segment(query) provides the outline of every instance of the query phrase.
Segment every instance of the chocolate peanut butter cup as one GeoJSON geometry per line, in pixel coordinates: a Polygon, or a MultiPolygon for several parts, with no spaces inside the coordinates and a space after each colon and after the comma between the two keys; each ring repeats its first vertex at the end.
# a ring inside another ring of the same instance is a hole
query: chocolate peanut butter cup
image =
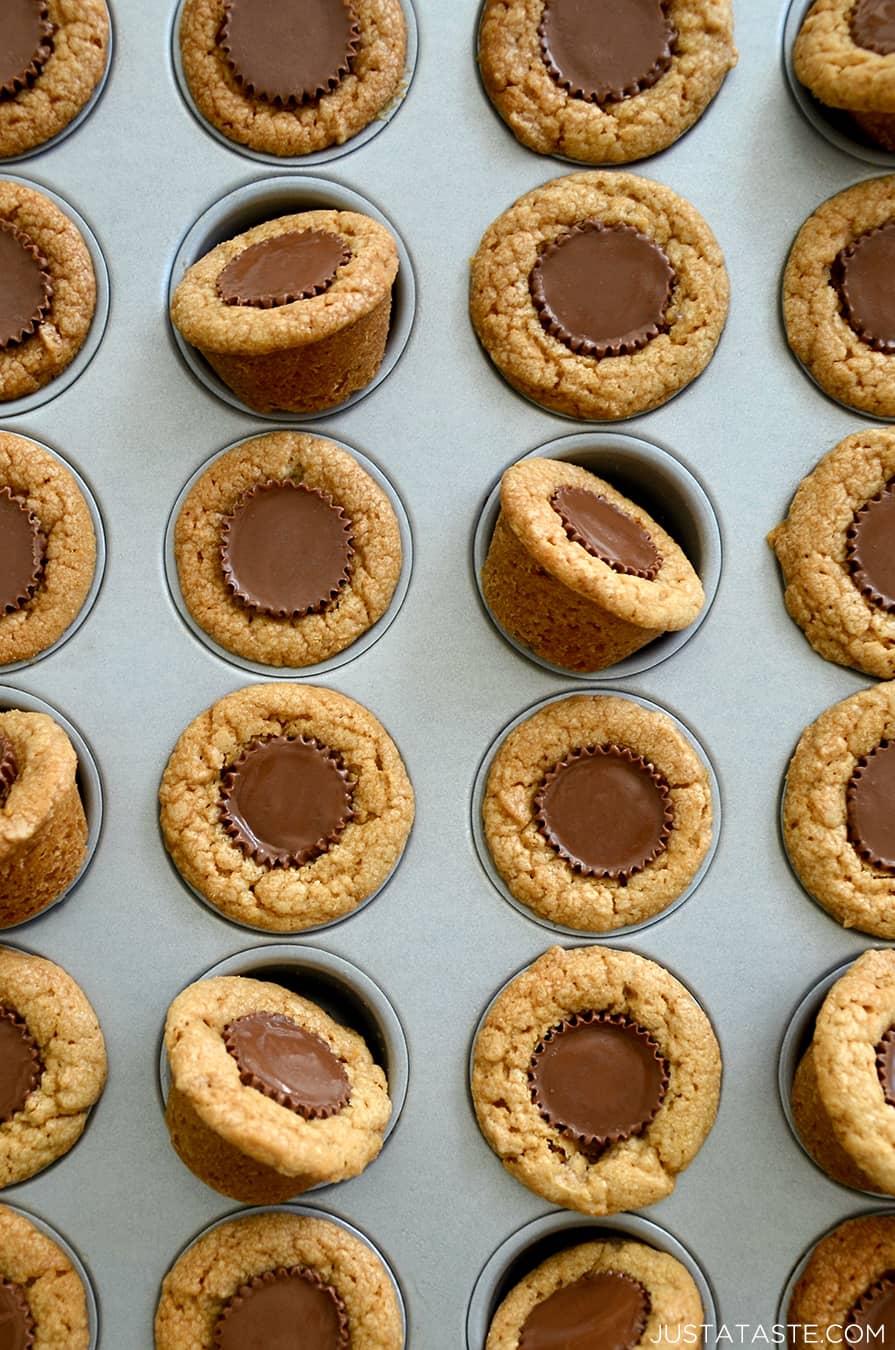
{"type": "Polygon", "coordinates": [[[561,517],[567,536],[618,572],[651,580],[657,575],[662,563],[662,557],[647,531],[629,515],[603,497],[590,490],[563,485],[554,492],[550,500],[553,507],[561,517]]]}
{"type": "Polygon", "coordinates": [[[5,349],[18,344],[36,332],[38,327],[49,311],[53,291],[47,260],[29,236],[9,221],[0,219],[0,349],[5,349]]]}
{"type": "Polygon", "coordinates": [[[350,1344],[348,1316],[344,1302],[334,1286],[324,1281],[320,1274],[306,1267],[279,1267],[254,1277],[241,1286],[225,1306],[214,1327],[214,1350],[242,1350],[251,1345],[264,1345],[272,1350],[298,1343],[310,1350],[346,1350],[350,1344]]]}
{"type": "Polygon", "coordinates": [[[605,0],[599,5],[582,0],[547,0],[538,30],[542,56],[550,77],[573,97],[599,104],[619,102],[655,85],[671,64],[676,33],[671,23],[663,0],[605,0]]]}
{"type": "MultiPolygon", "coordinates": [[[[22,1110],[30,1094],[37,1088],[43,1071],[37,1045],[23,1018],[11,1008],[0,1006],[0,1123],[6,1123],[22,1110]]],[[[0,1317],[0,1329],[4,1325],[0,1317]]]]}
{"type": "Polygon", "coordinates": [[[878,493],[858,509],[846,533],[846,559],[855,582],[862,594],[882,609],[895,612],[895,478],[878,493]]]}
{"type": "Polygon", "coordinates": [[[29,509],[25,500],[5,485],[0,490],[0,612],[12,613],[24,607],[33,597],[38,587],[43,570],[46,542],[36,515],[29,509]]]}
{"type": "Polygon", "coordinates": [[[0,732],[0,808],[4,805],[10,789],[18,774],[18,767],[13,745],[7,737],[0,732]]]}
{"type": "Polygon", "coordinates": [[[349,580],[353,549],[352,522],[328,493],[307,486],[304,482],[286,481],[262,483],[243,495],[221,528],[221,560],[225,583],[234,596],[250,610],[277,618],[299,618],[324,610],[335,601],[349,580]]]}
{"type": "Polygon", "coordinates": [[[531,296],[543,328],[575,353],[596,358],[634,354],[667,328],[666,315],[676,274],[666,255],[655,241],[630,226],[591,219],[576,225],[542,247],[529,279],[531,296]]]}
{"type": "Polygon", "coordinates": [[[264,866],[279,867],[300,866],[316,858],[337,840],[353,815],[353,786],[339,756],[314,738],[278,736],[254,739],[221,776],[220,814],[224,829],[246,854],[264,866]]]}
{"type": "MultiPolygon", "coordinates": [[[[879,1343],[884,1344],[895,1336],[895,1270],[886,1272],[863,1293],[849,1312],[844,1324],[844,1336],[847,1341],[849,1328],[860,1330],[866,1339],[872,1334],[880,1339],[879,1343]]],[[[861,1338],[855,1338],[852,1343],[861,1338]]]]}
{"type": "Polygon", "coordinates": [[[351,260],[351,249],[343,238],[326,230],[309,229],[291,231],[273,236],[243,250],[219,274],[216,285],[218,294],[225,304],[267,309],[274,308],[321,294],[333,283],[339,267],[351,260]]]}
{"type": "Polygon", "coordinates": [[[0,47],[0,100],[12,98],[36,79],[53,50],[52,38],[54,31],[45,0],[4,0],[2,40],[0,47]]]}
{"type": "Polygon", "coordinates": [[[584,1276],[559,1288],[535,1305],[523,1323],[518,1344],[520,1350],[577,1350],[631,1350],[640,1342],[651,1310],[651,1298],[642,1283],[627,1273],[614,1270],[601,1270],[584,1276]]]}
{"type": "Polygon", "coordinates": [[[31,1350],[35,1340],[35,1325],[26,1293],[20,1284],[3,1277],[0,1281],[0,1332],[3,1350],[31,1350]]]}
{"type": "Polygon", "coordinates": [[[840,297],[843,317],[860,339],[873,350],[887,354],[895,353],[895,221],[891,221],[855,238],[838,253],[831,268],[830,275],[840,297]]]}
{"type": "Polygon", "coordinates": [[[653,764],[627,747],[609,744],[575,750],[548,772],[534,799],[535,820],[543,836],[576,873],[617,879],[623,884],[666,849],[674,817],[668,784],[653,764]]]}
{"type": "Polygon", "coordinates": [[[527,1073],[531,1100],[545,1121],[562,1134],[576,1141],[586,1154],[599,1156],[605,1147],[642,1133],[655,1117],[665,1097],[669,1081],[669,1066],[651,1035],[627,1017],[590,1010],[572,1015],[547,1031],[534,1050],[527,1073]]]}
{"type": "Polygon", "coordinates": [[[262,1011],[244,1016],[226,1025],[223,1032],[224,1044],[239,1067],[240,1081],[307,1119],[327,1119],[342,1110],[350,1101],[350,1082],[343,1066],[321,1037],[304,1029],[286,1015],[262,1011]]]}
{"type": "Polygon", "coordinates": [[[895,52],[895,3],[891,0],[858,0],[851,12],[849,20],[849,28],[853,42],[857,46],[881,55],[887,55],[895,52]]]}
{"type": "Polygon", "coordinates": [[[876,870],[895,876],[895,743],[884,739],[866,755],[859,759],[846,788],[846,813],[848,838],[861,858],[876,870]]]}
{"type": "Polygon", "coordinates": [[[886,1102],[890,1105],[895,1106],[895,1025],[889,1027],[876,1046],[875,1059],[878,1076],[886,1102]]]}
{"type": "Polygon", "coordinates": [[[360,31],[356,13],[348,0],[226,0],[219,42],[238,85],[251,96],[285,108],[316,101],[335,90],[350,70],[359,45],[360,31]]]}

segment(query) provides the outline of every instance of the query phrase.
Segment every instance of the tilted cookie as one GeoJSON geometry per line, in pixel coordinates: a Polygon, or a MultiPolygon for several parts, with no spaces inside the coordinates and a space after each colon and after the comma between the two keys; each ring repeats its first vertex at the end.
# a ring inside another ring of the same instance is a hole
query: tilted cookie
{"type": "Polygon", "coordinates": [[[711,1129],[719,1102],[721,1054],[709,1021],[687,989],[660,966],[630,952],[593,946],[570,950],[552,948],[507,984],[490,1006],[475,1040],[471,1090],[480,1130],[507,1169],[528,1188],[554,1204],[596,1216],[653,1204],[673,1191],[678,1173],[689,1165],[711,1129]]]}
{"type": "Polygon", "coordinates": [[[852,1344],[884,1344],[889,1334],[895,1330],[895,1217],[875,1214],[848,1220],[823,1237],[814,1248],[792,1294],[786,1320],[791,1327],[790,1342],[794,1350],[810,1345],[832,1350],[850,1339],[852,1344]]]}
{"type": "Polygon", "coordinates": [[[822,104],[848,112],[860,131],[887,150],[895,150],[895,16],[886,0],[815,0],[804,19],[793,48],[793,65],[797,77],[822,104]]]}

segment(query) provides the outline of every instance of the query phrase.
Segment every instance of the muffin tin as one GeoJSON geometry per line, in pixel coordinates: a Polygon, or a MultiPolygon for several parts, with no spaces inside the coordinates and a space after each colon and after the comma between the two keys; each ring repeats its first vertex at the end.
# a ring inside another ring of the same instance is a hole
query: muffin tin
{"type": "MultiPolygon", "coordinates": [[[[407,1036],[409,1088],[400,1121],[381,1156],[360,1176],[314,1195],[314,1204],[368,1233],[393,1269],[406,1299],[410,1346],[425,1350],[479,1350],[494,1252],[531,1223],[575,1227],[508,1176],[477,1132],[465,1077],[476,1018],[508,971],[531,963],[552,941],[580,945],[498,899],[476,853],[472,817],[475,776],[490,744],[523,707],[581,689],[581,681],[540,666],[502,640],[478,600],[472,549],[483,502],[506,464],[569,435],[600,459],[618,449],[618,428],[577,425],[525,402],[504,383],[478,347],[467,317],[468,264],[487,225],[521,195],[570,166],[526,152],[492,112],[472,62],[475,0],[417,0],[419,58],[404,108],[371,140],[346,146],[330,164],[267,166],[210,137],[181,98],[171,52],[174,0],[148,0],[115,12],[116,48],[107,85],[83,126],[14,170],[81,210],[94,228],[110,273],[85,354],[34,399],[0,408],[2,427],[57,447],[91,485],[105,524],[108,561],[99,600],[66,645],[5,679],[4,700],[48,702],[75,722],[95,755],[104,791],[103,827],[91,865],[65,902],[16,931],[15,942],[63,964],[89,991],[107,1039],[111,1079],[89,1130],[61,1164],[3,1195],[62,1231],[91,1268],[104,1348],[147,1350],[161,1278],[187,1241],[233,1208],[183,1169],[170,1147],[158,1101],[158,1031],[171,998],[194,977],[253,944],[252,964],[277,964],[276,943],[239,930],[195,901],[168,863],[156,824],[158,780],[179,731],[214,700],[262,675],[203,645],[179,618],[165,579],[165,529],[185,481],[222,447],[290,420],[253,417],[190,372],[165,317],[169,287],[192,255],[256,218],[322,200],[375,202],[404,242],[389,377],[339,411],[294,423],[347,444],[380,467],[406,507],[415,561],[405,602],[380,640],[312,678],[360,700],[386,725],[400,747],[417,795],[417,819],[404,857],[376,901],[295,950],[323,951],[363,969],[393,1007],[407,1036]]],[[[771,1325],[795,1257],[863,1202],[815,1170],[791,1135],[775,1093],[778,1047],[795,1002],[827,971],[872,942],[844,931],[805,896],[786,863],[776,826],[779,786],[797,734],[823,709],[869,682],[814,655],[784,611],[777,565],[765,541],[806,470],[864,420],[821,395],[790,358],[779,318],[779,278],[795,232],[822,199],[881,169],[829,144],[800,112],[783,75],[785,0],[738,0],[736,37],[741,59],[703,118],[678,144],[633,169],[680,192],[705,216],[727,255],[733,298],[727,329],[705,374],[669,404],[624,426],[625,435],[661,448],[693,473],[713,509],[702,515],[702,578],[722,577],[707,620],[660,664],[600,673],[601,684],[667,708],[694,730],[716,772],[724,813],[716,855],[695,895],[638,934],[603,938],[666,964],[693,990],[717,1029],[726,1066],[717,1126],[674,1192],[643,1219],[680,1238],[710,1282],[718,1327],[771,1325]]],[[[663,497],[663,479],[636,467],[647,492],[663,497]]]]}

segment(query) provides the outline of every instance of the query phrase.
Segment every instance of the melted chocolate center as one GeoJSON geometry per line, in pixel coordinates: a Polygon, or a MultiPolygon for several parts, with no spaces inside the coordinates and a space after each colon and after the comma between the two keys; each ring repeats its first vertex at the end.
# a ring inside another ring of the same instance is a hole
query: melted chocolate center
{"type": "Polygon", "coordinates": [[[853,522],[847,531],[846,555],[849,568],[859,589],[871,601],[887,611],[895,610],[895,479],[882,491],[856,511],[853,522]]]}
{"type": "Polygon", "coordinates": [[[220,43],[237,82],[252,96],[286,107],[314,101],[334,90],[348,73],[358,48],[359,26],[352,5],[342,0],[226,0],[220,43]]]}
{"type": "Polygon", "coordinates": [[[314,739],[277,737],[254,740],[233,764],[222,773],[221,812],[224,828],[247,855],[267,866],[299,866],[315,858],[336,841],[353,814],[352,804],[353,790],[339,757],[314,739]]]}
{"type": "Polygon", "coordinates": [[[895,1344],[895,1271],[886,1271],[883,1276],[866,1290],[851,1309],[845,1321],[845,1332],[850,1327],[860,1328],[865,1334],[863,1338],[850,1340],[845,1336],[846,1343],[883,1346],[895,1344]],[[871,1331],[877,1334],[873,1338],[868,1335],[871,1331]]]}
{"type": "Polygon", "coordinates": [[[846,812],[848,837],[861,858],[875,868],[890,873],[895,872],[895,742],[883,741],[859,761],[846,787],[846,812]]]}
{"type": "Polygon", "coordinates": [[[18,1284],[5,1278],[0,1278],[0,1350],[30,1350],[34,1343],[35,1333],[35,1326],[27,1296],[23,1288],[18,1284]]]}
{"type": "Polygon", "coordinates": [[[9,1121],[22,1110],[30,1093],[39,1085],[41,1074],[41,1067],[36,1043],[23,1019],[11,1009],[0,1006],[0,1122],[9,1121]]]}
{"type": "Polygon", "coordinates": [[[247,608],[275,617],[299,618],[324,609],[334,601],[349,579],[349,565],[353,552],[350,521],[330,497],[301,483],[285,481],[260,485],[244,496],[231,516],[225,521],[222,536],[222,565],[227,586],[247,608]]]}
{"type": "Polygon", "coordinates": [[[576,751],[550,771],[534,798],[536,822],[547,842],[580,874],[614,878],[624,883],[666,849],[673,816],[668,786],[654,766],[628,748],[608,745],[576,751]]]}
{"type": "Polygon", "coordinates": [[[626,225],[606,225],[593,219],[574,227],[543,247],[530,275],[530,290],[542,327],[574,352],[598,358],[634,353],[667,328],[665,317],[675,275],[666,254],[651,238],[626,225]]]}
{"type": "Polygon", "coordinates": [[[886,1102],[890,1105],[895,1106],[895,1025],[891,1025],[875,1048],[876,1066],[878,1076],[886,1102]]]}
{"type": "Polygon", "coordinates": [[[12,97],[36,78],[52,52],[51,38],[53,27],[48,18],[48,9],[44,0],[3,0],[2,21],[0,28],[0,98],[12,97]]]}
{"type": "Polygon", "coordinates": [[[241,1081],[307,1119],[327,1118],[339,1112],[350,1100],[350,1083],[343,1065],[320,1037],[305,1030],[287,1016],[260,1011],[243,1017],[225,1026],[224,1039],[227,1050],[237,1062],[241,1081]]]}
{"type": "Polygon", "coordinates": [[[333,1286],[324,1282],[316,1273],[303,1267],[279,1268],[255,1277],[240,1288],[223,1310],[215,1326],[214,1335],[214,1350],[311,1350],[347,1350],[350,1343],[347,1312],[340,1296],[333,1286]]]}
{"type": "Polygon", "coordinates": [[[839,292],[843,317],[860,339],[874,350],[885,353],[895,353],[895,220],[860,236],[840,251],[831,267],[831,278],[839,292]]]}
{"type": "Polygon", "coordinates": [[[620,101],[654,85],[670,67],[675,33],[661,0],[546,0],[542,19],[538,30],[544,62],[551,77],[573,96],[599,104],[620,101]]]}
{"type": "Polygon", "coordinates": [[[858,0],[850,16],[850,32],[855,45],[882,55],[886,55],[895,52],[895,0],[858,0]]]}
{"type": "Polygon", "coordinates": [[[36,518],[22,498],[14,494],[10,488],[4,486],[0,491],[0,610],[8,614],[20,609],[34,596],[43,567],[45,541],[36,518]]]}
{"type": "Polygon", "coordinates": [[[341,237],[323,230],[307,229],[276,235],[241,251],[219,274],[216,285],[219,296],[226,304],[262,308],[273,308],[318,295],[327,290],[335,278],[338,268],[351,258],[350,248],[341,237]]]}
{"type": "Polygon", "coordinates": [[[560,486],[551,497],[551,504],[561,517],[567,536],[618,572],[651,580],[658,574],[662,559],[650,536],[633,518],[598,494],[582,488],[560,486]]]}
{"type": "Polygon", "coordinates": [[[532,1101],[547,1122],[590,1150],[640,1134],[654,1118],[664,1098],[668,1082],[668,1066],[660,1054],[658,1045],[646,1031],[623,1018],[589,1012],[574,1015],[558,1026],[549,1030],[534,1051],[528,1074],[532,1101]]]}
{"type": "Polygon", "coordinates": [[[6,221],[0,220],[0,348],[9,348],[34,333],[47,312],[53,292],[48,273],[46,260],[27,235],[6,221]]]}
{"type": "Polygon", "coordinates": [[[633,1350],[644,1333],[652,1302],[642,1284],[625,1273],[608,1270],[586,1275],[559,1289],[535,1305],[523,1324],[519,1340],[519,1350],[633,1350]]]}

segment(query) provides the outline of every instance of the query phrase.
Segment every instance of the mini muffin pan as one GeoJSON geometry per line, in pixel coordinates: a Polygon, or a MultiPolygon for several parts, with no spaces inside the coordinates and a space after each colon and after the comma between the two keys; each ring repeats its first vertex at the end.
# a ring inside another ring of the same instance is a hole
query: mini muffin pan
{"type": "Polygon", "coordinates": [[[70,368],[31,399],[0,406],[0,426],[56,448],[90,485],[104,526],[107,559],[99,596],[65,644],[4,678],[0,704],[57,708],[74,724],[94,855],[70,895],[15,934],[29,948],[71,970],[89,993],[106,1037],[111,1071],[100,1109],[69,1156],[2,1196],[63,1231],[91,1270],[103,1350],[148,1350],[162,1277],[186,1243],[233,1208],[183,1167],[170,1147],[159,1100],[159,1031],[173,996],[207,970],[283,972],[322,955],[344,963],[345,1018],[360,1014],[390,1065],[393,1099],[407,1098],[386,1148],[360,1176],[314,1193],[314,1206],[361,1230],[385,1255],[404,1294],[412,1350],[480,1350],[490,1309],[522,1246],[583,1222],[550,1207],[507,1174],[478,1132],[467,1086],[468,1053],[478,1016],[509,972],[531,964],[551,943],[629,945],[672,970],[708,1010],[722,1047],[725,1068],[718,1122],[672,1195],[640,1216],[617,1216],[603,1228],[637,1226],[658,1247],[673,1233],[704,1273],[707,1323],[769,1328],[793,1262],[826,1230],[871,1201],[830,1183],[795,1143],[775,1090],[779,1048],[796,1003],[823,975],[874,943],[842,928],[806,896],[787,864],[778,831],[779,785],[793,744],[820,711],[870,682],[815,655],[784,610],[777,563],[765,541],[806,471],[864,419],[825,398],[791,360],[780,321],[780,276],[795,233],[821,200],[884,168],[836,147],[800,112],[783,71],[787,0],[735,0],[739,62],[701,120],[676,145],[632,170],[678,191],[706,218],[727,257],[733,299],[726,329],[705,373],[671,402],[618,428],[577,424],[529,403],[508,387],[479,347],[467,317],[469,263],[487,226],[520,196],[571,167],[523,149],[489,106],[472,59],[479,0],[413,0],[419,37],[415,70],[399,113],[328,160],[268,164],[212,137],[181,95],[172,49],[177,0],[115,6],[115,50],[104,92],[74,132],[28,159],[21,172],[88,220],[100,299],[87,345],[70,368]],[[661,638],[626,664],[599,674],[600,688],[665,708],[696,734],[723,804],[715,854],[689,899],[634,935],[585,936],[550,929],[502,899],[476,846],[479,766],[519,712],[594,682],[545,668],[503,639],[481,603],[476,583],[503,469],[532,452],[592,466],[668,525],[703,576],[708,602],[697,630],[661,638]],[[274,678],[330,685],[370,708],[399,746],[416,793],[417,817],[403,858],[375,900],[306,942],[247,934],[195,899],[168,862],[158,827],[157,785],[175,740],[196,715],[233,689],[274,678]],[[180,617],[165,536],[184,485],[224,447],[285,424],[328,437],[369,459],[406,510],[404,596],[372,635],[313,673],[250,670],[211,648],[180,617]],[[170,291],[196,256],[261,219],[323,204],[368,211],[392,227],[402,250],[387,356],[375,383],[326,416],[262,418],[237,405],[195,353],[181,349],[166,316],[170,291]],[[384,1006],[378,1013],[356,971],[366,972],[384,1006]]]}

